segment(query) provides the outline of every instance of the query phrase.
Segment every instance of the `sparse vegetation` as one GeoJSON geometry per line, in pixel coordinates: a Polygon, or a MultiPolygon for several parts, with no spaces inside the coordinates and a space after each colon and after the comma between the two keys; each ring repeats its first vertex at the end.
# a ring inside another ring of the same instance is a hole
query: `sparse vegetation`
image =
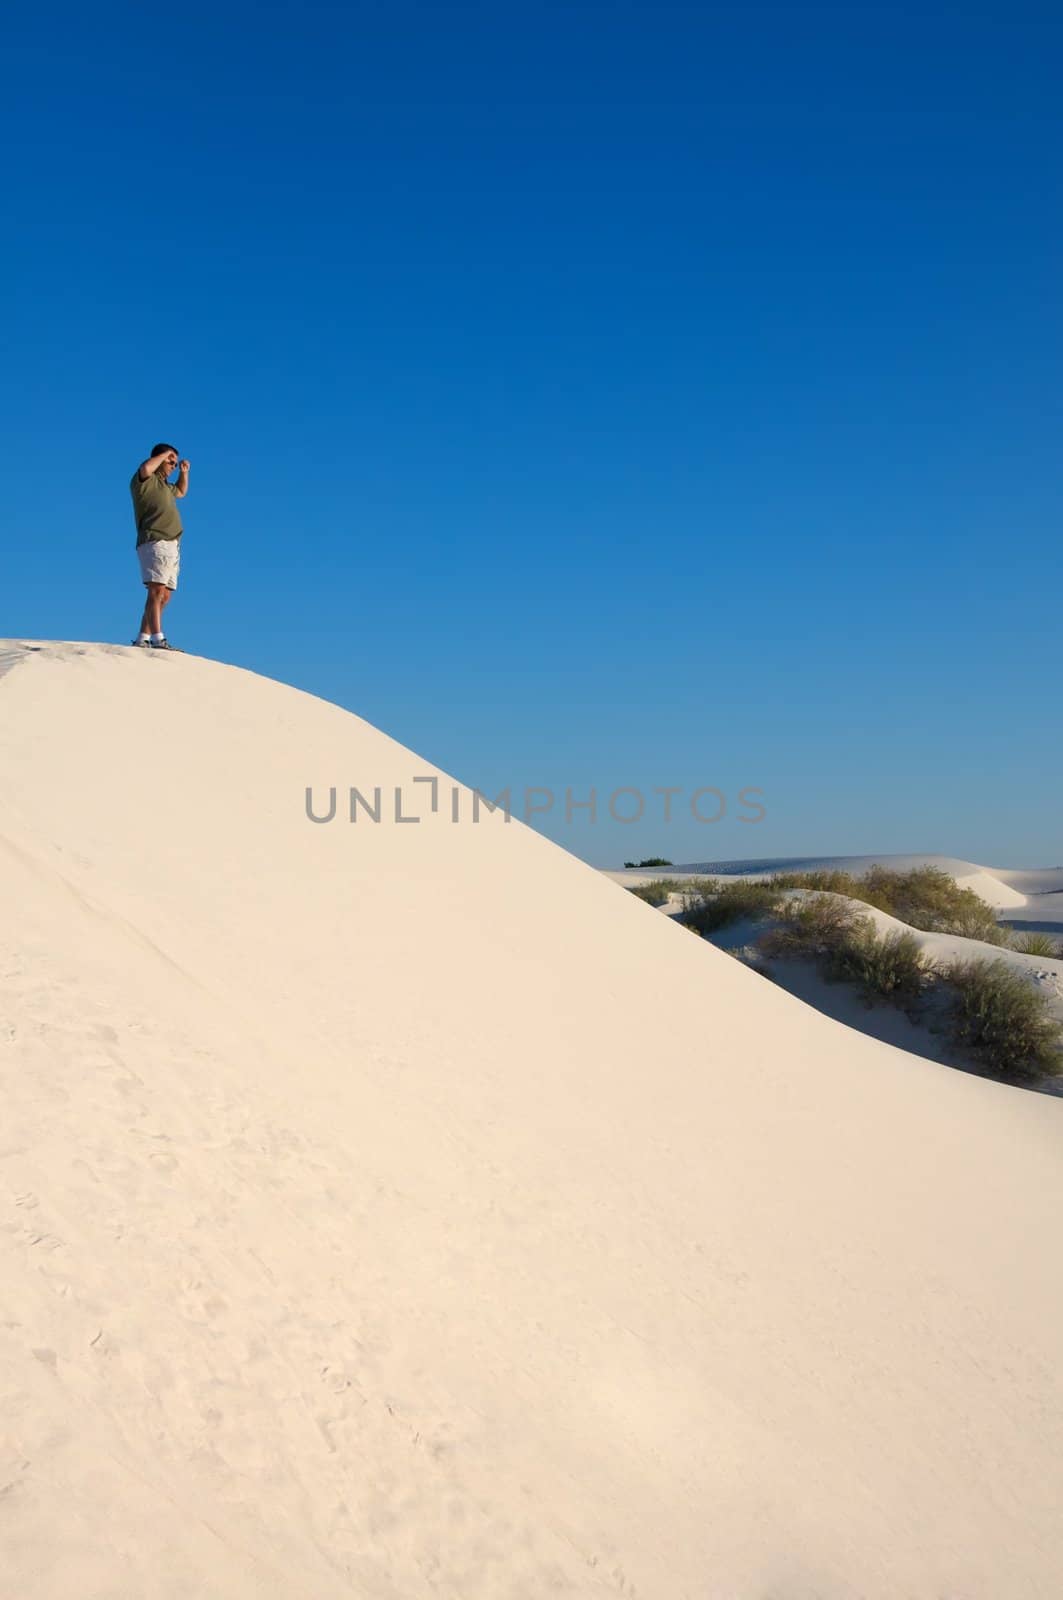
{"type": "MultiPolygon", "coordinates": [[[[1008,932],[997,924],[992,907],[937,868],[927,867],[904,873],[875,868],[861,879],[840,871],[776,874],[764,882],[745,879],[661,880],[632,890],[651,904],[662,905],[671,891],[684,896],[680,922],[705,938],[744,919],[775,920],[758,942],[735,953],[748,965],[771,977],[763,962],[785,957],[814,960],[827,980],[854,984],[868,1004],[883,1000],[913,1013],[945,1012],[945,1033],[956,1048],[969,1054],[986,1072],[1013,1082],[1063,1073],[1063,1028],[1027,974],[1001,960],[972,959],[939,966],[927,956],[914,934],[905,930],[880,933],[860,905],[871,906],[923,931],[949,933],[997,944],[1008,942],[1008,932]]],[[[1014,937],[1011,947],[1026,955],[1063,958],[1063,951],[1048,934],[1030,933],[1014,937]]]]}
{"type": "Polygon", "coordinates": [[[768,882],[780,890],[793,889],[804,889],[839,894],[849,898],[867,900],[867,896],[859,891],[864,881],[845,871],[830,869],[820,869],[801,872],[777,873],[772,875],[768,882]]]}
{"type": "Polygon", "coordinates": [[[776,909],[781,895],[767,884],[740,879],[725,881],[707,879],[684,887],[681,920],[704,936],[745,918],[769,915],[776,909]]]}
{"type": "Polygon", "coordinates": [[[829,870],[775,874],[768,882],[778,890],[801,888],[829,892],[866,903],[921,931],[948,933],[996,944],[1006,944],[1007,932],[998,925],[993,908],[970,889],[962,889],[945,870],[928,865],[904,873],[875,866],[860,878],[843,871],[829,870]]]}
{"type": "Polygon", "coordinates": [[[760,947],[768,957],[791,957],[833,960],[843,945],[862,930],[871,931],[870,920],[861,914],[851,901],[827,894],[804,900],[781,900],[778,908],[781,915],[780,925],[766,934],[760,942],[760,947]]]}
{"type": "Polygon", "coordinates": [[[839,944],[830,961],[829,975],[838,981],[848,981],[856,984],[867,1004],[881,999],[906,1009],[915,1005],[928,990],[934,979],[934,968],[911,932],[879,934],[866,923],[839,944]]]}
{"type": "Polygon", "coordinates": [[[1006,936],[997,923],[993,908],[970,889],[960,888],[953,877],[941,868],[925,866],[904,874],[877,867],[870,869],[865,881],[870,903],[879,907],[910,926],[925,931],[948,933],[1000,943],[1006,936]]]}
{"type": "Polygon", "coordinates": [[[928,988],[933,978],[933,967],[910,932],[878,934],[870,918],[859,913],[851,902],[826,895],[811,900],[786,902],[781,909],[782,923],[763,938],[759,947],[767,957],[799,957],[818,961],[825,977],[832,981],[854,982],[868,1004],[881,999],[905,1007],[913,1006],[928,988]]]}
{"type": "Polygon", "coordinates": [[[1063,945],[1047,933],[1035,931],[1012,935],[1011,948],[1020,953],[1048,959],[1063,959],[1063,945]]]}
{"type": "MultiPolygon", "coordinates": [[[[954,934],[1000,945],[1007,942],[1007,932],[997,924],[993,908],[969,889],[961,889],[948,873],[931,865],[903,872],[876,867],[860,878],[841,870],[777,873],[766,880],[732,879],[704,879],[685,886],[684,920],[707,934],[744,917],[770,914],[781,905],[787,892],[800,889],[872,906],[921,931],[954,934]]],[[[840,910],[791,909],[787,919],[796,935],[815,939],[825,932],[827,922],[835,927],[846,915],[840,910]]]]}
{"type": "Polygon", "coordinates": [[[630,893],[652,906],[659,907],[666,903],[671,893],[678,892],[680,886],[677,880],[671,879],[659,879],[647,884],[627,886],[630,893]]]}
{"type": "Polygon", "coordinates": [[[974,960],[954,963],[942,974],[953,993],[947,1016],[952,1042],[971,1051],[986,1068],[1002,1076],[1032,1078],[1063,1073],[1063,1031],[1049,1010],[1046,998],[1022,973],[999,959],[991,962],[974,960]]]}

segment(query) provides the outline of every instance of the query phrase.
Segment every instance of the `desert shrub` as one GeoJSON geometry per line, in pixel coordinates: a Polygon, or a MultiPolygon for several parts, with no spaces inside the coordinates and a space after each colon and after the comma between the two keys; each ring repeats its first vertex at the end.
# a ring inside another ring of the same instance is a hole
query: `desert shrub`
{"type": "Polygon", "coordinates": [[[658,907],[666,903],[671,893],[677,891],[680,887],[676,879],[659,879],[648,884],[627,886],[628,892],[652,906],[658,907]]]}
{"type": "Polygon", "coordinates": [[[717,880],[702,880],[685,888],[681,918],[686,925],[705,935],[745,918],[768,915],[775,910],[779,896],[768,884],[738,879],[724,882],[717,880]]]}
{"type": "Polygon", "coordinates": [[[822,959],[830,956],[865,927],[870,931],[870,922],[849,899],[826,894],[809,900],[784,900],[778,908],[781,919],[780,926],[769,931],[760,942],[760,948],[766,957],[798,957],[822,959]]]}
{"type": "Polygon", "coordinates": [[[674,865],[671,861],[665,858],[647,858],[639,862],[627,861],[623,864],[625,868],[651,868],[674,865]]]}
{"type": "Polygon", "coordinates": [[[970,889],[961,888],[949,873],[940,868],[928,865],[902,873],[879,867],[871,868],[863,881],[868,902],[920,930],[955,934],[999,944],[1005,942],[1006,934],[999,928],[993,908],[970,889]]]}
{"type": "Polygon", "coordinates": [[[947,1025],[954,1043],[971,1051],[988,1069],[1005,1076],[1032,1077],[1063,1072],[1063,1030],[1051,1013],[1045,996],[1031,984],[1026,975],[998,959],[991,962],[974,960],[954,963],[943,973],[953,995],[947,1012],[947,1025]]]}
{"type": "Polygon", "coordinates": [[[830,869],[820,869],[810,871],[773,874],[768,881],[774,887],[780,890],[800,888],[838,894],[851,898],[862,898],[860,887],[862,881],[845,871],[830,869]]]}
{"type": "Polygon", "coordinates": [[[962,909],[942,929],[936,930],[977,940],[1002,947],[1008,945],[1010,941],[1008,930],[999,924],[992,915],[987,920],[980,910],[969,914],[962,909]]]}
{"type": "Polygon", "coordinates": [[[1012,935],[1011,947],[1019,953],[1050,959],[1063,959],[1063,945],[1047,933],[1035,931],[1012,935]]]}
{"type": "Polygon", "coordinates": [[[913,1004],[932,981],[934,969],[911,932],[878,934],[870,918],[846,897],[823,894],[809,900],[784,902],[780,908],[781,924],[763,937],[759,947],[765,957],[800,957],[818,961],[825,976],[831,980],[856,983],[866,1000],[887,999],[901,1006],[913,1004]]]}
{"type": "Polygon", "coordinates": [[[884,999],[902,1007],[914,1005],[933,981],[934,968],[911,932],[880,934],[866,922],[850,932],[828,955],[827,975],[836,980],[848,981],[857,985],[866,1001],[884,999]]]}
{"type": "Polygon", "coordinates": [[[869,904],[922,931],[956,934],[996,944],[1007,943],[1007,933],[998,925],[993,908],[971,890],[959,887],[951,875],[939,867],[926,866],[903,872],[876,866],[860,877],[834,869],[773,875],[770,883],[778,889],[801,888],[831,892],[869,904]]]}

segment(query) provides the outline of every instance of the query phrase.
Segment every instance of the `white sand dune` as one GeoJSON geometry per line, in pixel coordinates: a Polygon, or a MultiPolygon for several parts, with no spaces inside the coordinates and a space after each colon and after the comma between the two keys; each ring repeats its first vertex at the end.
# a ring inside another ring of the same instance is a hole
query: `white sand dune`
{"type": "Polygon", "coordinates": [[[986,869],[994,877],[1022,896],[1022,909],[1009,910],[1001,919],[1016,929],[1045,931],[1051,934],[1063,933],[1063,868],[1029,870],[995,869],[986,869]]]}
{"type": "Polygon", "coordinates": [[[0,1275],[0,1593],[30,1600],[441,1597],[639,1596],[641,1600],[1056,1600],[1063,1568],[1063,1275],[1053,1221],[1063,1203],[1063,1104],[950,1071],[841,1027],[659,917],[541,836],[499,814],[452,823],[448,779],[430,812],[430,766],[355,716],[283,686],[211,662],[100,646],[0,644],[0,872],[4,889],[0,1275]],[[421,823],[342,821],[343,790],[401,789],[421,823]],[[305,819],[304,787],[341,786],[341,816],[326,826],[305,819]]]}
{"type": "Polygon", "coordinates": [[[1063,894],[1063,867],[1023,870],[1004,868],[987,868],[983,869],[1028,898],[1046,895],[1063,894]]]}

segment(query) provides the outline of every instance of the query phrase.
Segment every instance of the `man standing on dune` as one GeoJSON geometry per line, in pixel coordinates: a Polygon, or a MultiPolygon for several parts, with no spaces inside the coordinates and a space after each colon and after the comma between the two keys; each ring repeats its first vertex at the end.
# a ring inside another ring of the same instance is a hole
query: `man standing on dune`
{"type": "Polygon", "coordinates": [[[141,647],[171,649],[163,630],[162,613],[176,589],[180,562],[180,545],[183,529],[176,502],[187,494],[190,464],[187,459],[178,460],[178,453],[172,445],[161,443],[154,446],[150,456],[140,464],[130,484],[137,529],[137,551],[142,581],[148,592],[138,636],[132,643],[141,647]],[[168,479],[176,469],[179,473],[175,484],[168,479]]]}

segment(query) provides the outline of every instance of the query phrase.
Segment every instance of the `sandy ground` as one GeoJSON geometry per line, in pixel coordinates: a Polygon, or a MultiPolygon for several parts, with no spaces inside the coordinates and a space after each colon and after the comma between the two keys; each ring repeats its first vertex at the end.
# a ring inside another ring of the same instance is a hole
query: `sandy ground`
{"type": "Polygon", "coordinates": [[[648,909],[559,848],[502,814],[451,822],[449,778],[430,809],[432,767],[357,717],[280,685],[200,659],[105,646],[0,644],[0,871],[3,890],[0,1176],[0,1593],[24,1600],[220,1597],[640,1597],[644,1600],[1056,1600],[1063,1566],[1063,1279],[1053,1220],[1063,1204],[1063,1104],[951,1071],[840,1026],[648,909]],[[382,790],[382,821],[344,821],[349,785],[382,790]],[[335,822],[307,821],[305,787],[341,789],[335,822]],[[397,786],[423,821],[400,824],[388,804],[397,786]]]}

